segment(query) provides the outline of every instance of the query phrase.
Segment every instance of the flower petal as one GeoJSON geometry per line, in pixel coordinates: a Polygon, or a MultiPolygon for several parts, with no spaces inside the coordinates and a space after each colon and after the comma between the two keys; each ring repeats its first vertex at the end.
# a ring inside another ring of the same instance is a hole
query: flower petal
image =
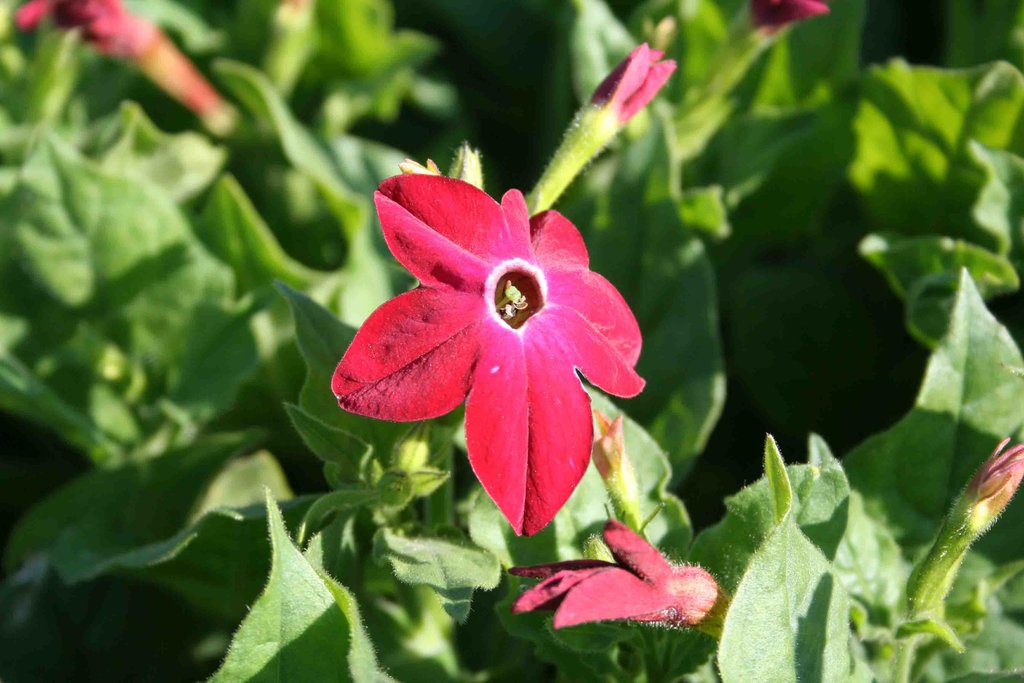
{"type": "MultiPolygon", "coordinates": [[[[670,60],[651,65],[643,82],[637,89],[623,104],[619,112],[620,121],[628,121],[649,103],[658,93],[676,69],[676,62],[670,60]]],[[[659,58],[652,55],[653,59],[659,58]]]]}
{"type": "Polygon", "coordinates": [[[581,582],[592,577],[597,573],[611,570],[620,571],[615,565],[610,564],[606,566],[572,570],[564,570],[556,573],[522,593],[512,605],[511,612],[515,614],[538,610],[553,610],[561,603],[568,591],[576,586],[581,582]]]}
{"type": "Polygon", "coordinates": [[[15,15],[15,21],[18,28],[23,31],[31,31],[35,30],[45,17],[49,14],[53,12],[54,4],[54,0],[32,0],[19,8],[15,15]]]}
{"type": "Polygon", "coordinates": [[[658,590],[624,570],[598,570],[595,574],[576,584],[561,601],[553,620],[553,628],[562,628],[588,622],[622,619],[646,615],[668,609],[673,605],[671,595],[658,590]]]}
{"type": "Polygon", "coordinates": [[[388,247],[397,260],[424,284],[432,286],[447,286],[463,292],[479,292],[492,268],[477,256],[430,227],[402,206],[378,191],[374,196],[377,211],[388,247]]]}
{"type": "Polygon", "coordinates": [[[424,175],[400,175],[384,181],[378,189],[381,194],[396,203],[447,240],[455,244],[491,265],[513,258],[529,259],[529,236],[516,216],[508,220],[497,202],[481,190],[466,182],[442,176],[424,175]]]}
{"type": "Polygon", "coordinates": [[[626,398],[636,396],[643,389],[645,382],[617,351],[606,338],[601,335],[573,308],[548,304],[543,311],[543,317],[538,317],[535,324],[544,326],[548,335],[559,340],[575,367],[581,371],[589,382],[612,394],[626,398]]]}
{"type": "Polygon", "coordinates": [[[548,291],[548,300],[552,303],[574,308],[609,343],[628,365],[635,366],[640,354],[642,339],[638,323],[628,305],[614,286],[599,274],[589,271],[568,272],[564,271],[552,271],[545,274],[548,291]]]}
{"type": "Polygon", "coordinates": [[[539,264],[546,270],[587,270],[589,263],[589,256],[584,242],[578,230],[570,221],[557,211],[548,210],[533,217],[530,221],[530,229],[533,252],[539,264]]]}
{"type": "Polygon", "coordinates": [[[610,520],[606,524],[603,533],[605,541],[617,562],[626,567],[643,580],[654,583],[667,581],[672,575],[672,567],[657,549],[622,523],[615,520],[610,520]]]}
{"type": "Polygon", "coordinates": [[[332,388],[342,408],[351,412],[380,419],[400,421],[413,421],[433,418],[451,411],[463,401],[468,391],[479,348],[478,333],[481,306],[477,296],[421,287],[392,299],[375,310],[359,330],[335,371],[332,381],[332,388]]]}
{"type": "Polygon", "coordinates": [[[539,579],[545,579],[563,570],[577,570],[617,566],[613,563],[597,560],[580,559],[530,566],[508,568],[509,573],[519,577],[539,579]]]}
{"type": "Polygon", "coordinates": [[[536,334],[527,333],[533,323],[528,323],[521,334],[497,321],[487,320],[482,329],[480,358],[467,404],[466,435],[470,463],[478,479],[518,534],[533,534],[547,525],[569,497],[582,477],[588,463],[593,430],[589,398],[559,345],[546,343],[541,327],[536,334]]]}

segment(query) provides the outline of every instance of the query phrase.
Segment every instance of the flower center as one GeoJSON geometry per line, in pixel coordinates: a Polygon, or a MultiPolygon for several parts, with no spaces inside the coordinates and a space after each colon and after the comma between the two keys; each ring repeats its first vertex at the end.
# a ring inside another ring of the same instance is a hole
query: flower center
{"type": "Polygon", "coordinates": [[[528,318],[540,311],[544,303],[541,287],[534,275],[524,270],[512,269],[503,274],[497,281],[494,296],[494,304],[499,318],[514,329],[520,328],[528,318]]]}

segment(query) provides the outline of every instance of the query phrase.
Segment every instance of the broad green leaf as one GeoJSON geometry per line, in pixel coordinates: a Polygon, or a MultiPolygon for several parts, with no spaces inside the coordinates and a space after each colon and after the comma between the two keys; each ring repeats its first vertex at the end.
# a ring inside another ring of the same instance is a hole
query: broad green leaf
{"type": "Polygon", "coordinates": [[[867,514],[864,507],[863,496],[857,491],[850,491],[847,527],[834,557],[834,572],[853,600],[864,608],[868,621],[872,624],[884,627],[892,627],[902,608],[903,587],[909,574],[909,568],[889,530],[881,523],[867,514]]]}
{"type": "Polygon", "coordinates": [[[989,175],[977,198],[972,214],[975,221],[995,233],[1009,235],[1011,246],[1011,256],[1019,262],[1024,256],[1024,181],[1024,160],[1012,152],[988,148],[973,141],[970,146],[971,157],[989,175]]]}
{"type": "Polygon", "coordinates": [[[353,0],[345,3],[317,3],[315,21],[320,30],[320,49],[327,60],[328,67],[351,76],[362,76],[394,69],[401,65],[413,65],[426,59],[436,51],[438,47],[433,38],[411,31],[394,29],[393,10],[390,3],[383,0],[353,0]]]}
{"type": "Polygon", "coordinates": [[[348,483],[359,481],[362,463],[373,451],[373,446],[342,430],[324,423],[311,415],[298,406],[291,404],[285,404],[285,408],[293,425],[308,448],[326,464],[333,465],[348,483]]]}
{"type": "Polygon", "coordinates": [[[788,517],[774,529],[750,559],[750,563],[737,588],[726,616],[717,659],[724,683],[758,680],[769,680],[780,683],[811,680],[830,681],[847,680],[851,669],[849,650],[849,601],[845,590],[834,574],[827,560],[800,530],[793,517],[788,517]]]}
{"type": "Polygon", "coordinates": [[[137,354],[148,355],[166,362],[179,354],[194,310],[203,301],[221,301],[231,292],[231,272],[207,253],[193,235],[188,224],[176,206],[154,186],[106,172],[81,159],[51,137],[40,144],[22,170],[20,183],[5,205],[23,267],[59,302],[70,309],[87,306],[94,317],[104,316],[104,326],[117,333],[114,339],[137,354]]]}
{"type": "Polygon", "coordinates": [[[778,470],[775,452],[768,450],[768,441],[765,455],[766,467],[772,463],[772,474],[747,487],[725,501],[726,515],[719,523],[701,532],[695,540],[688,559],[710,570],[725,590],[734,591],[755,553],[777,526],[776,489],[784,493],[787,482],[792,489],[788,507],[782,500],[781,510],[789,509],[788,516],[806,536],[810,538],[827,560],[834,558],[846,529],[850,490],[843,469],[834,458],[820,465],[789,465],[783,473],[778,470]],[[770,484],[772,478],[778,484],[770,484]]]}
{"type": "Polygon", "coordinates": [[[379,668],[373,648],[364,630],[357,605],[349,591],[325,574],[316,570],[289,539],[280,510],[268,494],[267,512],[272,550],[271,572],[266,587],[237,631],[222,665],[210,680],[214,683],[228,683],[236,681],[359,681],[391,681],[379,668]]]}
{"type": "Polygon", "coordinates": [[[903,234],[936,233],[965,238],[999,254],[1007,254],[1011,237],[1003,230],[975,221],[971,211],[986,180],[984,170],[971,156],[972,140],[993,149],[1021,152],[1024,142],[1021,136],[1021,111],[1024,106],[1024,79],[1018,71],[1003,63],[959,71],[910,66],[896,59],[885,66],[872,68],[864,79],[862,99],[854,126],[858,138],[857,153],[849,172],[853,184],[860,191],[872,221],[885,229],[903,234]]]}
{"type": "Polygon", "coordinates": [[[446,612],[459,623],[464,623],[469,613],[473,593],[475,589],[492,590],[497,586],[501,575],[501,568],[496,557],[490,552],[479,547],[455,531],[444,536],[422,535],[405,536],[383,527],[374,537],[374,555],[378,562],[388,562],[399,580],[405,583],[427,585],[436,591],[446,612]]]}
{"type": "Polygon", "coordinates": [[[229,308],[218,305],[204,305],[197,308],[188,328],[184,330],[186,341],[178,363],[171,373],[168,399],[181,406],[197,421],[209,420],[231,407],[242,384],[247,381],[256,369],[259,361],[256,344],[252,330],[253,304],[242,304],[229,308]]]}
{"type": "MultiPolygon", "coordinates": [[[[844,459],[853,486],[862,493],[868,511],[884,522],[903,546],[913,546],[928,541],[951,502],[1001,439],[1016,432],[1024,422],[1024,384],[1006,368],[1020,367],[1024,361],[1010,334],[987,310],[969,274],[963,272],[948,331],[932,355],[913,409],[887,431],[869,437],[844,459]]],[[[1017,500],[979,546],[993,559],[1014,559],[1019,555],[1021,518],[1024,508],[1017,500]]]]}
{"type": "Polygon", "coordinates": [[[677,206],[681,223],[689,230],[706,234],[716,239],[723,239],[729,236],[731,232],[722,188],[719,184],[708,187],[687,189],[677,202],[677,206]]]}
{"type": "Polygon", "coordinates": [[[172,559],[201,534],[203,525],[215,522],[200,515],[204,511],[241,521],[244,515],[221,507],[221,499],[224,505],[250,505],[265,485],[272,485],[283,495],[288,491],[275,461],[263,458],[241,471],[234,467],[222,472],[228,460],[251,442],[251,434],[212,436],[151,461],[125,464],[115,468],[95,470],[83,475],[35,506],[19,523],[11,535],[4,558],[5,567],[13,568],[35,553],[46,553],[65,582],[85,581],[112,570],[142,568],[172,559]]]}
{"type": "Polygon", "coordinates": [[[177,202],[193,198],[208,187],[224,164],[226,153],[224,149],[214,145],[201,135],[191,132],[168,134],[157,128],[138,104],[127,102],[122,105],[115,128],[108,133],[114,139],[102,153],[99,163],[101,168],[119,176],[148,181],[159,187],[177,202]]]}
{"type": "Polygon", "coordinates": [[[896,295],[905,298],[916,282],[926,276],[941,273],[951,273],[958,277],[961,269],[966,269],[970,274],[984,300],[1019,289],[1019,278],[1013,267],[1007,259],[968,242],[947,237],[928,237],[904,238],[896,235],[872,234],[863,239],[859,246],[859,253],[883,274],[896,295]]]}
{"type": "Polygon", "coordinates": [[[289,257],[280,246],[273,234],[234,177],[226,174],[214,186],[201,217],[196,226],[198,236],[212,253],[231,266],[240,292],[244,293],[277,280],[301,289],[307,286],[317,277],[316,273],[289,257]]]}
{"type": "Polygon", "coordinates": [[[956,293],[960,270],[965,269],[970,273],[984,299],[1015,291],[1019,288],[1019,278],[1013,266],[1007,259],[968,242],[947,237],[927,237],[905,238],[895,235],[870,235],[861,242],[859,248],[860,254],[884,275],[895,293],[907,303],[906,315],[908,328],[915,337],[927,346],[934,347],[947,329],[949,316],[956,293]]]}

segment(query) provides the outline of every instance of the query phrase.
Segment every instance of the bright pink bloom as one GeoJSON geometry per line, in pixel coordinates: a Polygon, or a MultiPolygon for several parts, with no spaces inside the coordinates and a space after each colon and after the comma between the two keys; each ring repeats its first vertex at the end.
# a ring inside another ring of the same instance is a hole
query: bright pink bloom
{"type": "Polygon", "coordinates": [[[966,495],[977,504],[984,504],[988,515],[993,519],[1003,511],[1016,492],[1024,478],[1024,444],[1019,444],[1006,451],[1001,453],[1010,441],[1008,437],[1000,443],[990,457],[981,467],[968,485],[966,495]]]}
{"type": "Polygon", "coordinates": [[[634,370],[642,341],[636,320],[615,287],[588,269],[587,251],[577,229],[563,215],[551,210],[530,218],[522,193],[511,189],[499,204],[469,183],[441,176],[413,174],[394,177],[382,183],[374,199],[390,252],[420,281],[420,286],[383,304],[364,323],[335,371],[331,386],[343,410],[394,421],[417,421],[444,415],[466,400],[466,436],[470,463],[482,485],[518,533],[534,534],[549,522],[574,490],[589,462],[593,428],[589,399],[575,370],[609,393],[629,397],[641,392],[644,382],[634,370]]]}
{"type": "Polygon", "coordinates": [[[620,124],[624,124],[649,103],[664,85],[676,68],[676,62],[672,60],[659,61],[664,52],[650,49],[647,44],[643,43],[632,51],[604,80],[598,87],[591,98],[591,103],[598,106],[608,106],[614,109],[620,124]]]}
{"type": "Polygon", "coordinates": [[[751,10],[754,22],[759,27],[774,30],[791,23],[828,13],[830,9],[824,0],[751,0],[751,10]]]}
{"type": "Polygon", "coordinates": [[[120,0],[33,0],[20,8],[16,15],[16,23],[22,31],[33,31],[45,16],[52,15],[57,26],[68,29],[77,28],[82,30],[84,38],[101,52],[111,56],[133,58],[140,57],[155,39],[158,31],[152,24],[127,12],[120,0]]]}
{"type": "Polygon", "coordinates": [[[649,543],[618,521],[609,520],[604,529],[604,539],[617,563],[594,560],[580,560],[525,567],[513,567],[508,571],[517,576],[544,580],[523,593],[512,606],[513,614],[539,610],[555,611],[553,627],[561,628],[588,622],[623,619],[638,622],[654,622],[674,626],[696,625],[707,616],[718,598],[717,584],[708,572],[696,566],[673,566],[649,543]]]}

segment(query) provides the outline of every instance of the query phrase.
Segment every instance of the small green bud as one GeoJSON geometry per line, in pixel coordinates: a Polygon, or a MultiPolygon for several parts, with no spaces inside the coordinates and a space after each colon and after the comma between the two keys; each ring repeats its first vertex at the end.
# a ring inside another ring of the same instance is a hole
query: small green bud
{"type": "Polygon", "coordinates": [[[585,559],[612,562],[616,562],[607,546],[603,541],[600,535],[596,534],[592,534],[585,540],[583,548],[583,555],[585,559]]]}
{"type": "Polygon", "coordinates": [[[470,146],[467,142],[463,142],[456,151],[448,175],[466,182],[482,190],[484,186],[484,179],[480,152],[470,146]]]}

